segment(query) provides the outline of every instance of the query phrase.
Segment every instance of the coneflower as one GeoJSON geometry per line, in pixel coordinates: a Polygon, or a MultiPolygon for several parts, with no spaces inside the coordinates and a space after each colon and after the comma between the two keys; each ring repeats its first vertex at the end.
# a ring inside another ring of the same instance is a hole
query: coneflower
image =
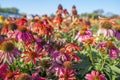
{"type": "Polygon", "coordinates": [[[0,62],[5,63],[5,62],[12,63],[13,63],[14,59],[18,57],[20,55],[21,51],[16,48],[14,44],[10,41],[9,40],[7,41],[3,41],[0,46],[0,62]]]}
{"type": "Polygon", "coordinates": [[[78,32],[75,38],[75,41],[77,38],[78,42],[82,42],[87,39],[92,37],[92,31],[86,29],[82,29],[82,30],[78,32]]]}
{"type": "Polygon", "coordinates": [[[16,36],[16,38],[19,42],[22,41],[26,44],[31,44],[34,40],[34,39],[33,35],[29,32],[28,32],[26,28],[21,26],[22,27],[19,27],[18,31],[15,32],[16,36]]]}
{"type": "Polygon", "coordinates": [[[104,50],[104,52],[107,52],[108,51],[109,54],[111,59],[113,60],[118,58],[120,52],[119,49],[115,45],[114,43],[109,41],[108,42],[104,42],[104,43],[99,44],[98,48],[99,50],[104,50]],[[107,50],[107,51],[106,50],[107,50]]]}
{"type": "Polygon", "coordinates": [[[18,80],[32,80],[30,75],[26,73],[22,73],[22,75],[21,73],[17,79],[18,80]]]}
{"type": "Polygon", "coordinates": [[[60,73],[59,76],[59,80],[76,80],[75,75],[74,77],[75,71],[70,69],[64,68],[63,68],[60,73]]]}
{"type": "Polygon", "coordinates": [[[114,31],[112,28],[112,26],[113,22],[112,22],[108,19],[104,18],[106,19],[102,18],[104,19],[100,20],[100,24],[101,26],[98,31],[97,33],[99,37],[101,34],[106,38],[113,38],[115,36],[114,31]]]}
{"type": "Polygon", "coordinates": [[[25,64],[31,61],[36,65],[36,61],[40,59],[39,58],[44,56],[45,54],[42,53],[42,48],[38,46],[34,49],[36,50],[32,50],[29,46],[28,49],[29,50],[24,52],[24,56],[21,57],[24,58],[26,59],[25,64]]]}
{"type": "Polygon", "coordinates": [[[119,41],[120,39],[120,26],[116,26],[118,27],[115,27],[115,36],[119,41]]]}
{"type": "Polygon", "coordinates": [[[92,71],[91,74],[86,74],[85,79],[88,80],[106,80],[106,77],[102,74],[101,74],[97,71],[92,71]]]}

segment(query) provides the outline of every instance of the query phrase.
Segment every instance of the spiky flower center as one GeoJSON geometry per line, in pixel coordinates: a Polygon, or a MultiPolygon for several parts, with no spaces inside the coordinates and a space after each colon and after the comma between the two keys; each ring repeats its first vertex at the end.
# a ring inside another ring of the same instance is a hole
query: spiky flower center
{"type": "Polygon", "coordinates": [[[59,34],[55,34],[55,38],[60,38],[62,36],[59,34]]]}
{"type": "Polygon", "coordinates": [[[120,32],[120,26],[116,27],[115,26],[115,30],[119,32],[120,32]]]}
{"type": "Polygon", "coordinates": [[[22,32],[26,32],[28,30],[24,27],[19,27],[19,30],[22,32]]]}
{"type": "Polygon", "coordinates": [[[49,67],[49,59],[41,59],[40,64],[42,67],[47,68],[49,67]]]}
{"type": "Polygon", "coordinates": [[[65,80],[68,80],[68,75],[65,74],[64,76],[65,80]]]}
{"type": "Polygon", "coordinates": [[[22,73],[18,78],[17,80],[31,80],[30,77],[31,76],[26,73],[22,73]]]}
{"type": "Polygon", "coordinates": [[[65,48],[61,48],[60,51],[60,53],[64,53],[65,52],[65,48]]]}
{"type": "Polygon", "coordinates": [[[10,79],[14,77],[14,76],[13,72],[8,72],[6,76],[7,76],[8,79],[10,79]]]}
{"type": "Polygon", "coordinates": [[[1,50],[5,52],[11,52],[15,47],[13,43],[8,41],[4,41],[2,44],[1,42],[0,49],[1,50]]]}
{"type": "Polygon", "coordinates": [[[87,44],[92,44],[93,43],[93,39],[89,38],[91,39],[86,39],[85,42],[87,44]]]}
{"type": "Polygon", "coordinates": [[[114,43],[109,41],[109,42],[106,43],[107,48],[111,49],[111,48],[115,47],[114,43]]]}
{"type": "Polygon", "coordinates": [[[112,27],[112,25],[108,22],[104,22],[101,26],[102,28],[111,29],[112,27]]]}
{"type": "Polygon", "coordinates": [[[95,76],[94,79],[95,80],[101,80],[99,76],[95,76]]]}
{"type": "Polygon", "coordinates": [[[65,68],[70,69],[72,69],[72,62],[70,61],[65,61],[63,64],[65,68]]]}
{"type": "Polygon", "coordinates": [[[80,33],[80,35],[86,35],[86,30],[81,30],[80,33]]]}
{"type": "Polygon", "coordinates": [[[100,50],[99,48],[100,52],[105,52],[105,48],[100,48],[100,50]]]}
{"type": "Polygon", "coordinates": [[[33,59],[37,57],[38,56],[36,52],[31,52],[27,55],[32,59],[33,59]]]}

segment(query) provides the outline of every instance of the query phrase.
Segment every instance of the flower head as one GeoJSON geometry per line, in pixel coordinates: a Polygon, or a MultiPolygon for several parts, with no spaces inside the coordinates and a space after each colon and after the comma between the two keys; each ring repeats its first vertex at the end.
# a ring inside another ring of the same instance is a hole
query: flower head
{"type": "Polygon", "coordinates": [[[84,29],[83,29],[79,32],[78,33],[75,38],[76,39],[80,42],[82,42],[87,39],[92,37],[92,31],[84,29]]]}
{"type": "Polygon", "coordinates": [[[63,64],[65,68],[72,69],[72,62],[70,61],[65,61],[63,64]]]}
{"type": "Polygon", "coordinates": [[[115,47],[114,43],[109,41],[107,42],[106,43],[106,47],[110,49],[113,49],[111,48],[115,47]]]}
{"type": "Polygon", "coordinates": [[[59,76],[59,80],[76,80],[75,76],[74,75],[74,70],[70,70],[66,68],[63,68],[60,73],[59,76]]]}
{"type": "Polygon", "coordinates": [[[0,46],[0,62],[4,62],[3,63],[7,62],[12,63],[16,57],[17,58],[20,54],[22,52],[18,50],[11,41],[7,40],[8,41],[3,41],[0,46]]]}
{"type": "Polygon", "coordinates": [[[24,54],[26,55],[22,56],[22,58],[26,58],[25,64],[31,61],[33,61],[34,64],[36,64],[36,62],[39,58],[44,56],[43,52],[42,54],[41,51],[42,53],[42,48],[38,47],[37,46],[34,52],[30,47],[28,47],[28,51],[25,51],[24,54]]]}
{"type": "Polygon", "coordinates": [[[111,29],[112,26],[110,22],[105,22],[101,24],[101,27],[107,29],[111,29]]]}
{"type": "Polygon", "coordinates": [[[35,41],[34,37],[25,27],[21,27],[17,30],[19,31],[15,31],[15,37],[19,43],[20,42],[22,41],[26,44],[29,44],[33,42],[34,41],[35,41]]]}
{"type": "Polygon", "coordinates": [[[97,71],[92,71],[91,74],[86,74],[85,78],[88,80],[106,80],[105,76],[102,74],[101,74],[97,71]]]}
{"type": "Polygon", "coordinates": [[[32,80],[29,74],[25,73],[22,73],[22,75],[21,73],[17,79],[18,80],[32,80]]]}
{"type": "Polygon", "coordinates": [[[120,52],[118,48],[117,48],[113,42],[107,41],[109,42],[106,42],[99,44],[98,49],[101,51],[105,52],[109,52],[110,58],[113,60],[117,58],[118,58],[120,52]]]}

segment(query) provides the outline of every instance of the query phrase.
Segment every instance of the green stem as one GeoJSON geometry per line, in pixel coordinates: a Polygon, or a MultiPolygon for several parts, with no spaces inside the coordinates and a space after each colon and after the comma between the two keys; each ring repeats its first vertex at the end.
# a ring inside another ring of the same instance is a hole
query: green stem
{"type": "Polygon", "coordinates": [[[104,68],[105,63],[106,59],[103,59],[102,65],[100,71],[104,68]]]}
{"type": "Polygon", "coordinates": [[[93,56],[92,57],[92,52],[90,50],[90,54],[89,57],[92,63],[92,65],[94,65],[93,56]]]}
{"type": "Polygon", "coordinates": [[[90,62],[91,60],[93,67],[94,65],[93,57],[90,45],[88,45],[90,49],[89,48],[90,55],[89,53],[90,62]]]}

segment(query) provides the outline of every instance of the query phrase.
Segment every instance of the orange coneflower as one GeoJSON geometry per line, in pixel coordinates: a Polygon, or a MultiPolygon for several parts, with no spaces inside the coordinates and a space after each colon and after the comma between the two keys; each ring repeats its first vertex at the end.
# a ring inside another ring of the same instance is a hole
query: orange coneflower
{"type": "Polygon", "coordinates": [[[31,61],[35,64],[36,64],[36,61],[40,59],[39,58],[44,56],[43,52],[42,54],[41,51],[42,53],[42,48],[39,46],[38,48],[37,46],[34,52],[30,47],[28,47],[28,51],[25,51],[24,53],[25,55],[21,57],[24,58],[26,59],[25,64],[31,61]]]}

